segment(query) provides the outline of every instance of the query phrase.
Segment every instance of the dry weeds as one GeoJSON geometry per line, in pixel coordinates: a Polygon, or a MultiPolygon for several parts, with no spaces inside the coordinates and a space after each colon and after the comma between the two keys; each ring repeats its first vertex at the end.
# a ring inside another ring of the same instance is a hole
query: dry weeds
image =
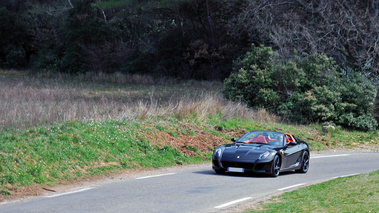
{"type": "Polygon", "coordinates": [[[227,118],[237,117],[255,119],[261,121],[277,121],[276,117],[264,111],[255,111],[248,109],[245,104],[232,102],[225,100],[220,92],[223,86],[221,82],[185,81],[176,81],[172,79],[154,79],[150,76],[132,75],[125,75],[118,73],[111,75],[100,74],[96,75],[83,75],[74,77],[65,75],[51,76],[47,74],[43,76],[38,76],[25,73],[0,71],[0,129],[13,128],[23,128],[40,125],[47,125],[67,121],[83,121],[88,120],[101,121],[108,120],[143,119],[155,116],[165,117],[174,116],[180,119],[195,118],[202,122],[208,115],[219,114],[227,118]]]}

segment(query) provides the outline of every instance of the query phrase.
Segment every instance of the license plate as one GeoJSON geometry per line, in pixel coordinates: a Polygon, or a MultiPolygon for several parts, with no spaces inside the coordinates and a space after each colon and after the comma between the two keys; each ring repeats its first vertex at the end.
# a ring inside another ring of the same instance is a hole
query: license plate
{"type": "Polygon", "coordinates": [[[228,167],[227,171],[232,172],[238,172],[243,173],[244,172],[244,168],[229,167],[228,167]]]}

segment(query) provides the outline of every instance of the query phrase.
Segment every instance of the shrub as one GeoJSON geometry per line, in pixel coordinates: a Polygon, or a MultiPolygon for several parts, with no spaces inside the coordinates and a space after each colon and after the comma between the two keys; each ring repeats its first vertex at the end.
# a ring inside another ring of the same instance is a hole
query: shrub
{"type": "Polygon", "coordinates": [[[251,107],[257,107],[270,108],[277,105],[279,100],[279,96],[273,89],[273,69],[272,65],[273,57],[273,52],[271,48],[262,46],[257,47],[253,45],[252,47],[252,51],[247,53],[243,59],[238,62],[240,68],[238,72],[232,73],[230,77],[225,80],[223,93],[226,98],[233,100],[243,100],[251,107]]]}
{"type": "Polygon", "coordinates": [[[333,59],[329,58],[322,54],[309,55],[305,54],[301,57],[297,56],[294,61],[288,61],[282,64],[277,63],[271,48],[262,46],[257,47],[253,45],[251,51],[246,53],[245,57],[237,62],[237,67],[239,71],[232,74],[224,82],[224,89],[223,93],[227,99],[245,101],[250,107],[267,109],[285,117],[292,121],[303,123],[320,122],[331,122],[345,127],[367,131],[375,129],[378,125],[371,115],[371,112],[376,95],[375,87],[368,81],[358,74],[352,74],[348,76],[343,76],[337,72],[337,68],[333,59]]]}

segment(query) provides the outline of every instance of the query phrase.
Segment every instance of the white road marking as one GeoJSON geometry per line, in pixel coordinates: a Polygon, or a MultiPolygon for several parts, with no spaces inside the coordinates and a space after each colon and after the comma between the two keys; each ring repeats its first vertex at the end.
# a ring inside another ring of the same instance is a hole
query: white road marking
{"type": "Polygon", "coordinates": [[[50,198],[61,196],[64,196],[65,195],[77,193],[85,191],[92,189],[92,187],[87,187],[89,188],[84,188],[73,191],[66,192],[57,194],[49,195],[45,197],[50,198]]]}
{"type": "Polygon", "coordinates": [[[324,158],[338,157],[342,157],[352,155],[350,154],[341,154],[337,155],[325,155],[315,156],[311,156],[311,159],[324,158]]]}
{"type": "Polygon", "coordinates": [[[145,176],[137,178],[136,177],[137,180],[150,178],[161,177],[162,176],[173,175],[177,173],[164,173],[166,174],[153,175],[149,176],[145,176]]]}
{"type": "Polygon", "coordinates": [[[251,199],[253,198],[251,197],[247,197],[240,199],[236,200],[220,205],[214,207],[214,208],[218,208],[219,209],[224,208],[231,205],[241,202],[251,199]]]}
{"type": "Polygon", "coordinates": [[[286,187],[278,189],[279,191],[283,191],[288,189],[300,186],[305,185],[305,183],[302,183],[298,184],[286,187]]]}
{"type": "Polygon", "coordinates": [[[346,177],[358,175],[361,173],[355,173],[351,174],[345,175],[333,177],[331,179],[341,178],[346,177]]]}

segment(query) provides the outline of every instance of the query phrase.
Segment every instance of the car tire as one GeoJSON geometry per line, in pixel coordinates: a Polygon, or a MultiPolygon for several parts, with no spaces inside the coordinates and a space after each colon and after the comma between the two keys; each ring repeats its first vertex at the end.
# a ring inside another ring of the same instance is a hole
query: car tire
{"type": "Polygon", "coordinates": [[[304,151],[306,152],[303,152],[302,159],[301,168],[297,170],[296,171],[296,172],[301,173],[307,173],[307,172],[309,169],[309,155],[308,151],[304,151]]]}
{"type": "Polygon", "coordinates": [[[275,177],[277,177],[279,175],[280,171],[281,163],[280,164],[280,159],[278,155],[275,155],[275,156],[272,162],[270,172],[270,176],[275,177]]]}

